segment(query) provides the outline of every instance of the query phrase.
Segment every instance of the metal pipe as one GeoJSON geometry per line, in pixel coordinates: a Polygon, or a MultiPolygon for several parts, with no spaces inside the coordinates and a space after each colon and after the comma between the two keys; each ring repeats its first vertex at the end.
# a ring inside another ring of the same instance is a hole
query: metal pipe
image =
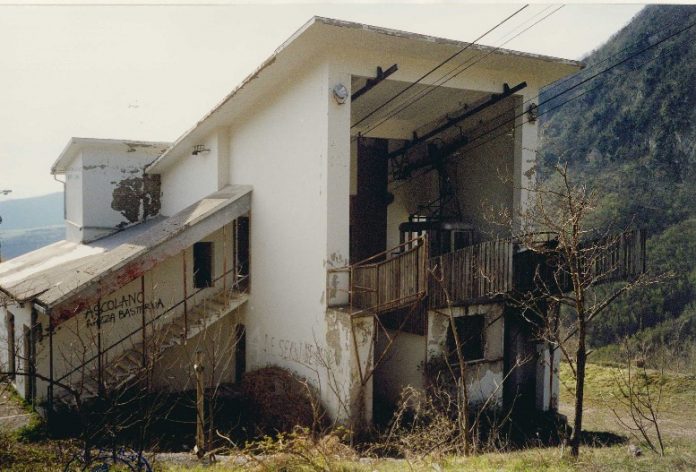
{"type": "MultiPolygon", "coordinates": [[[[227,274],[227,242],[226,229],[226,225],[223,225],[222,228],[223,250],[223,273],[227,274]]],[[[227,294],[227,276],[223,276],[223,295],[224,293],[223,300],[226,305],[228,297],[227,294]]]]}

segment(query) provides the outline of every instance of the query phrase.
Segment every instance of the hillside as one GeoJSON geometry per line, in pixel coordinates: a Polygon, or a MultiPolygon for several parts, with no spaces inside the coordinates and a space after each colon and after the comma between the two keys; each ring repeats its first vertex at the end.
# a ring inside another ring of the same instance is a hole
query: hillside
{"type": "Polygon", "coordinates": [[[0,216],[2,220],[0,227],[0,255],[3,260],[12,258],[65,238],[63,215],[63,192],[59,192],[36,197],[0,201],[0,216]]]}
{"type": "MultiPolygon", "coordinates": [[[[696,336],[696,176],[696,65],[696,26],[611,70],[571,94],[548,102],[545,106],[549,110],[574,95],[585,92],[582,96],[543,116],[540,158],[545,168],[559,160],[567,160],[576,178],[583,180],[600,195],[600,205],[596,216],[600,224],[623,228],[633,224],[649,230],[648,252],[650,270],[657,272],[673,271],[676,275],[670,282],[621,302],[593,324],[592,341],[596,347],[615,342],[621,337],[649,328],[645,333],[657,339],[696,336]]],[[[696,22],[696,6],[660,6],[647,7],[604,45],[584,59],[589,68],[577,82],[696,22]]],[[[566,88],[570,82],[545,92],[540,102],[566,88]]]]}
{"type": "Polygon", "coordinates": [[[17,199],[12,199],[0,201],[0,217],[2,217],[2,225],[0,229],[7,230],[28,229],[63,224],[63,192],[57,192],[36,197],[17,199]]]}

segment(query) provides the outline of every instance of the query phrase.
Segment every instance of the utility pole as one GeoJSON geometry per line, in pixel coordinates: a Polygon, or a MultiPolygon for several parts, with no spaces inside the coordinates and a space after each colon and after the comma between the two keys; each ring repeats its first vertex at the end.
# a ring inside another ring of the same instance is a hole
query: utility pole
{"type": "MultiPolygon", "coordinates": [[[[8,189],[0,189],[0,195],[5,196],[12,192],[12,190],[8,189]]],[[[1,242],[0,240],[0,262],[2,262],[2,261],[1,242]]],[[[2,222],[2,218],[0,215],[0,225],[2,222]]]]}

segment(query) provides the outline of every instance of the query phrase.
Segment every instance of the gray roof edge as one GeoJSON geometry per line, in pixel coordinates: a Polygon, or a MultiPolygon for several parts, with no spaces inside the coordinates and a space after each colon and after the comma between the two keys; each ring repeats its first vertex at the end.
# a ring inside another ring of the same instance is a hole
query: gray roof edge
{"type": "Polygon", "coordinates": [[[110,146],[124,144],[139,145],[160,146],[166,148],[170,147],[172,142],[153,141],[126,139],[103,138],[71,137],[57,158],[52,165],[50,170],[53,175],[65,173],[67,165],[72,159],[72,153],[75,148],[80,146],[95,145],[101,145],[110,146]]]}
{"type": "Polygon", "coordinates": [[[462,47],[472,46],[480,50],[497,52],[548,62],[553,62],[573,67],[584,68],[583,62],[542,55],[486,46],[444,38],[380,27],[354,22],[319,16],[313,16],[285,41],[264,61],[238,85],[190,128],[183,133],[166,151],[146,167],[146,172],[157,173],[160,165],[164,166],[164,162],[169,160],[172,154],[178,147],[187,138],[231,99],[260,73],[274,62],[277,56],[314,24],[359,29],[374,33],[403,38],[462,47]]]}
{"type": "MultiPolygon", "coordinates": [[[[132,245],[149,233],[154,234],[161,230],[161,225],[165,224],[178,215],[188,212],[203,200],[214,197],[226,189],[235,190],[241,192],[227,201],[210,212],[200,216],[186,225],[173,232],[167,238],[158,241],[150,247],[143,247],[127,257],[110,266],[100,273],[76,286],[71,290],[54,299],[47,300],[41,298],[48,290],[35,295],[34,301],[49,309],[59,306],[97,284],[107,275],[121,269],[145,253],[155,250],[173,238],[194,226],[205,221],[228,206],[250,194],[253,190],[252,185],[229,185],[188,206],[173,216],[159,223],[138,236],[133,241],[127,242],[118,247],[96,256],[104,256],[120,247],[132,245]]],[[[92,259],[86,262],[91,263],[92,259]]]]}
{"type": "Polygon", "coordinates": [[[407,31],[376,26],[355,22],[319,16],[313,17],[316,22],[328,25],[348,28],[359,29],[379,34],[440,44],[452,45],[463,48],[473,48],[481,51],[512,55],[531,59],[557,63],[574,67],[584,67],[584,63],[574,60],[541,54],[531,53],[509,49],[456,40],[407,31]]]}

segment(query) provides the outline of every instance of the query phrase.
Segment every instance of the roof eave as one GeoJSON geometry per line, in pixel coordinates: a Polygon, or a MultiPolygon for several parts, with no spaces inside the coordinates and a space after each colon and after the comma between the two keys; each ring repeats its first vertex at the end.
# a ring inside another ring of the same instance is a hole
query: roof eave
{"type": "Polygon", "coordinates": [[[444,38],[363,24],[359,23],[322,17],[314,16],[278,47],[269,58],[268,58],[227,95],[212,109],[182,135],[161,155],[145,168],[147,173],[161,173],[174,163],[178,157],[182,157],[180,146],[195,134],[195,132],[232,99],[265,69],[274,63],[277,57],[281,53],[300,36],[315,24],[319,23],[324,25],[358,29],[389,36],[461,47],[473,47],[482,51],[503,54],[507,54],[517,57],[557,64],[580,69],[584,68],[584,64],[579,61],[505,49],[475,44],[444,38]]]}

